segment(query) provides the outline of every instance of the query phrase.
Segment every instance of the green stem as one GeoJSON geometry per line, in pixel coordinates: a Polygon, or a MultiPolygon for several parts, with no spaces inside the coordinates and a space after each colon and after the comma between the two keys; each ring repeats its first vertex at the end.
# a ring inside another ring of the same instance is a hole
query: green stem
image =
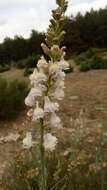
{"type": "MultiPolygon", "coordinates": [[[[46,190],[46,173],[45,169],[46,171],[45,162],[45,150],[43,145],[44,141],[44,121],[41,117],[40,122],[40,126],[41,132],[40,130],[41,136],[40,143],[40,147],[41,161],[41,178],[42,190],[46,190]]],[[[48,84],[47,89],[45,93],[45,96],[49,95],[48,94],[48,93],[50,86],[51,76],[50,76],[47,83],[48,84]]],[[[44,110],[44,100],[42,103],[42,107],[44,110]]]]}
{"type": "Polygon", "coordinates": [[[46,179],[45,164],[45,152],[43,144],[44,142],[44,124],[43,119],[40,119],[41,131],[41,136],[40,145],[41,159],[41,175],[42,181],[41,179],[42,185],[42,190],[46,190],[46,179]]]}

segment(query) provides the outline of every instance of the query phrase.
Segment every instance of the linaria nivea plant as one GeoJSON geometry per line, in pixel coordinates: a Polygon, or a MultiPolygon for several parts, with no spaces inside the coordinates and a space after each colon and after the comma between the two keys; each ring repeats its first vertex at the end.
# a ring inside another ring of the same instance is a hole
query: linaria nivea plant
{"type": "MultiPolygon", "coordinates": [[[[68,67],[68,63],[64,60],[65,53],[64,51],[65,47],[60,47],[60,45],[63,39],[65,33],[66,32],[62,31],[65,21],[67,18],[64,14],[67,8],[68,3],[67,0],[56,0],[58,7],[57,9],[52,11],[52,15],[53,17],[50,21],[50,25],[46,34],[46,44],[41,44],[42,47],[44,52],[50,59],[47,63],[47,61],[42,55],[41,59],[38,61],[37,68],[34,69],[33,75],[32,73],[30,77],[31,85],[31,89],[28,95],[25,100],[25,104],[31,108],[28,112],[28,116],[30,116],[34,122],[39,121],[40,123],[41,138],[40,139],[41,162],[41,182],[42,190],[46,190],[46,183],[45,160],[45,151],[53,151],[58,143],[58,139],[54,136],[51,133],[52,126],[58,129],[62,128],[62,125],[61,120],[57,114],[59,110],[59,105],[56,100],[62,100],[64,96],[64,88],[65,88],[64,84],[65,74],[63,70],[67,67],[68,67]],[[47,130],[47,126],[48,128],[48,133],[47,130]],[[49,131],[50,128],[50,133],[49,131]]],[[[27,135],[25,139],[23,140],[24,144],[24,148],[30,148],[32,144],[31,141],[32,140],[31,136],[27,135]]]]}

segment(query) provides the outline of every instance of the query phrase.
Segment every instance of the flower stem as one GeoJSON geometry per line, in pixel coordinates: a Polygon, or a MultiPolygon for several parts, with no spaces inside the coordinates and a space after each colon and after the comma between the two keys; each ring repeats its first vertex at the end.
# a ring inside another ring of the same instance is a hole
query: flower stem
{"type": "Polygon", "coordinates": [[[43,119],[40,119],[41,131],[41,136],[40,145],[41,159],[41,178],[42,178],[41,182],[42,186],[42,190],[46,190],[46,179],[45,164],[45,152],[43,144],[44,140],[44,123],[43,119]]]}

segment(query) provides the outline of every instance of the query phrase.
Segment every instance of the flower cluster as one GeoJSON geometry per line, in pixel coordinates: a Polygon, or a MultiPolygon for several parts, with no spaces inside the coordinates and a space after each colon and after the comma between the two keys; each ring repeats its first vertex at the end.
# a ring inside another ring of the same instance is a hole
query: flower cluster
{"type": "MultiPolygon", "coordinates": [[[[31,89],[28,95],[25,100],[25,104],[31,108],[28,112],[28,116],[30,116],[31,117],[33,122],[35,122],[38,120],[43,119],[45,126],[47,126],[51,128],[54,127],[59,129],[63,127],[62,126],[61,120],[57,114],[57,113],[59,109],[59,105],[56,100],[62,100],[64,96],[64,87],[65,89],[64,83],[65,75],[64,70],[67,66],[68,68],[68,64],[64,59],[64,54],[65,56],[64,48],[59,48],[59,46],[57,45],[53,45],[50,50],[45,44],[42,44],[42,49],[43,47],[44,52],[49,53],[51,59],[48,61],[42,56],[40,60],[38,61],[37,68],[35,68],[33,74],[30,75],[31,87],[31,89]]],[[[53,151],[57,143],[57,138],[52,135],[51,133],[48,133],[44,135],[44,147],[46,150],[53,151]]]]}

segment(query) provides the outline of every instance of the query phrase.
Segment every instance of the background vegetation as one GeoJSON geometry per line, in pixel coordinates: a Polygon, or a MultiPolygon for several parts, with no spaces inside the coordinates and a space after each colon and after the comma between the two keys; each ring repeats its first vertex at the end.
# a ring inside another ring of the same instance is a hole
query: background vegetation
{"type": "Polygon", "coordinates": [[[19,113],[25,109],[25,107],[24,100],[28,92],[28,86],[26,82],[25,81],[21,81],[13,80],[12,82],[8,83],[7,80],[0,78],[0,120],[9,120],[15,118],[19,113]]]}
{"type": "MultiPolygon", "coordinates": [[[[67,48],[67,52],[69,55],[74,54],[78,54],[82,52],[87,50],[92,47],[97,48],[107,48],[107,8],[103,9],[101,9],[97,11],[91,10],[92,11],[86,13],[83,17],[79,12],[76,17],[70,16],[70,17],[66,23],[64,29],[66,32],[64,43],[65,44],[67,48]]],[[[45,41],[45,37],[44,33],[40,33],[34,30],[32,30],[31,34],[29,38],[30,39],[25,39],[21,36],[15,36],[14,39],[9,38],[9,37],[5,38],[4,42],[0,44],[0,65],[11,64],[11,65],[20,60],[26,59],[27,57],[32,56],[39,55],[43,54],[41,47],[41,43],[45,41]]]]}
{"type": "Polygon", "coordinates": [[[84,16],[79,13],[78,13],[76,17],[71,16],[69,20],[67,22],[65,26],[66,34],[64,43],[67,47],[69,53],[73,52],[75,53],[79,53],[87,50],[91,47],[102,48],[107,48],[107,12],[107,8],[103,9],[101,9],[97,11],[94,11],[93,8],[90,12],[86,12],[86,13],[84,16]]]}

